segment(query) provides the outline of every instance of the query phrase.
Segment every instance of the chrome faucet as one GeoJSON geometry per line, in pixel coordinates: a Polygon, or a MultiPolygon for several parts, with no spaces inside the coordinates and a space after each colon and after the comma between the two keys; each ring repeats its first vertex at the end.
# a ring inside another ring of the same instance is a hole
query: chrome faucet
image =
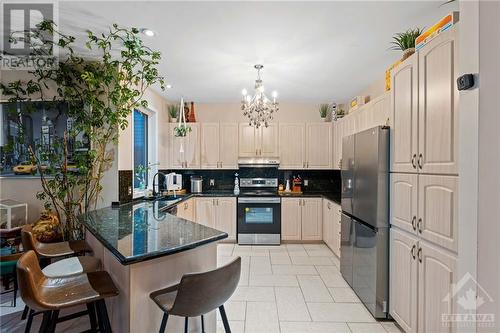
{"type": "MultiPolygon", "coordinates": [[[[153,185],[152,183],[153,190],[152,194],[154,198],[157,194],[158,194],[155,189],[155,181],[156,177],[160,174],[164,176],[166,180],[166,174],[162,172],[157,172],[153,177],[153,185]]],[[[158,183],[158,192],[160,192],[160,187],[158,183]]]]}

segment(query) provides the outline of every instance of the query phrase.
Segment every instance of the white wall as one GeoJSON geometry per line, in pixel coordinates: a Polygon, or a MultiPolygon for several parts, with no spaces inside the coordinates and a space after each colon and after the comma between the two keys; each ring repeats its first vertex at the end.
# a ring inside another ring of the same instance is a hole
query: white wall
{"type": "Polygon", "coordinates": [[[480,69],[479,118],[479,152],[478,217],[477,234],[478,238],[477,263],[477,275],[479,284],[493,297],[493,302],[487,302],[477,310],[479,314],[495,313],[496,323],[496,328],[484,328],[478,327],[478,332],[498,332],[500,328],[500,261],[499,257],[500,249],[499,243],[500,231],[500,136],[499,128],[500,122],[499,94],[500,90],[500,1],[479,1],[479,61],[480,69]]]}

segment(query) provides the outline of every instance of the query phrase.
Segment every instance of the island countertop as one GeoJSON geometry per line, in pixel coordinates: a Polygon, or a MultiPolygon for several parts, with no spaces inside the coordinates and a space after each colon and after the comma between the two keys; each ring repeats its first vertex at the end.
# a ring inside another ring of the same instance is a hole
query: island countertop
{"type": "Polygon", "coordinates": [[[188,250],[229,237],[226,233],[170,214],[165,211],[177,204],[182,200],[171,200],[141,201],[114,207],[108,207],[89,212],[80,216],[79,220],[92,235],[118,259],[121,264],[125,265],[169,255],[188,250]]]}

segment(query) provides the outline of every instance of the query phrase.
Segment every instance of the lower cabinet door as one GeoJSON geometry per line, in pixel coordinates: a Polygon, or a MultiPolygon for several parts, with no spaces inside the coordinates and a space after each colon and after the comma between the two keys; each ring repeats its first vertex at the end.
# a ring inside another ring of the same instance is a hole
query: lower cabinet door
{"type": "Polygon", "coordinates": [[[196,198],[196,207],[195,212],[196,222],[203,225],[210,227],[215,228],[215,202],[214,198],[196,198]]]}
{"type": "Polygon", "coordinates": [[[341,235],[341,213],[340,206],[336,205],[333,211],[333,243],[333,252],[340,258],[341,235]]]}
{"type": "Polygon", "coordinates": [[[301,240],[301,212],[300,199],[296,198],[282,198],[281,217],[281,236],[282,240],[301,240]]]}
{"type": "Polygon", "coordinates": [[[226,232],[228,235],[228,239],[233,240],[236,238],[236,198],[232,197],[218,197],[220,198],[215,198],[217,207],[217,211],[215,225],[215,229],[226,232]]]}
{"type": "Polygon", "coordinates": [[[323,202],[323,240],[326,245],[334,252],[334,225],[333,212],[332,214],[333,208],[333,203],[328,200],[324,199],[323,202]]]}
{"type": "Polygon", "coordinates": [[[391,316],[396,320],[406,333],[410,333],[417,332],[417,289],[418,285],[417,281],[418,273],[417,274],[418,262],[417,256],[418,248],[418,240],[415,236],[395,228],[390,228],[390,289],[389,293],[390,297],[389,304],[391,316]]]}
{"type": "Polygon", "coordinates": [[[302,217],[302,240],[322,240],[322,198],[307,198],[302,200],[302,209],[301,213],[302,217]]]}
{"type": "Polygon", "coordinates": [[[455,306],[458,297],[466,296],[467,285],[454,296],[453,285],[456,282],[457,262],[455,257],[438,248],[426,243],[425,241],[420,241],[420,247],[417,256],[419,261],[418,278],[418,332],[455,332],[454,325],[447,325],[442,319],[442,315],[451,314],[456,313],[455,306]]]}

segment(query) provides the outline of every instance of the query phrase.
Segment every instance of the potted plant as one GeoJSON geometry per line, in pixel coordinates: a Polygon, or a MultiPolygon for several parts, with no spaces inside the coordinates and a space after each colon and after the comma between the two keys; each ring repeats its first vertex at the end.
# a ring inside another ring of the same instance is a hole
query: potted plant
{"type": "Polygon", "coordinates": [[[324,121],[328,120],[326,119],[328,115],[329,109],[329,105],[327,104],[320,104],[319,110],[320,116],[324,121]]]}
{"type": "Polygon", "coordinates": [[[424,29],[418,28],[413,29],[409,29],[405,32],[400,33],[396,33],[393,37],[393,41],[390,43],[394,46],[391,47],[392,50],[398,50],[403,51],[403,55],[402,60],[403,61],[413,54],[415,51],[415,41],[418,36],[422,33],[424,29]]]}
{"type": "Polygon", "coordinates": [[[174,128],[174,136],[177,137],[186,137],[187,134],[192,131],[191,127],[185,124],[180,124],[174,128]]]}
{"type": "MultiPolygon", "coordinates": [[[[10,103],[33,103],[37,101],[67,104],[67,116],[72,119],[72,125],[64,129],[59,136],[54,137],[51,149],[47,149],[38,142],[23,140],[30,159],[34,160],[40,178],[42,190],[36,194],[37,198],[45,203],[46,209],[52,210],[60,223],[59,229],[64,239],[81,239],[84,235],[82,226],[77,219],[79,215],[97,207],[103,187],[102,180],[105,173],[112,166],[120,131],[128,127],[128,117],[134,108],[147,107],[148,103],[143,97],[147,87],[158,84],[164,90],[164,79],[158,73],[160,53],[151,49],[143,44],[139,28],[122,28],[114,24],[107,33],[97,34],[87,30],[86,40],[76,42],[76,38],[59,32],[52,21],[43,21],[35,27],[14,35],[31,36],[27,40],[34,54],[45,54],[47,48],[57,46],[65,57],[61,57],[57,66],[46,68],[34,68],[29,71],[30,78],[0,83],[0,90],[10,103]],[[75,52],[75,44],[82,44],[99,56],[89,60],[75,52]],[[48,167],[44,167],[46,160],[48,167]],[[117,49],[123,50],[117,53],[117,49]]],[[[18,125],[21,138],[28,137],[28,132],[21,120],[18,125]]],[[[13,119],[22,118],[19,110],[13,108],[14,115],[13,119]]]]}
{"type": "Polygon", "coordinates": [[[168,105],[168,112],[170,119],[170,120],[172,123],[176,123],[178,118],[179,110],[179,106],[174,104],[170,104],[172,105],[168,105]]]}

